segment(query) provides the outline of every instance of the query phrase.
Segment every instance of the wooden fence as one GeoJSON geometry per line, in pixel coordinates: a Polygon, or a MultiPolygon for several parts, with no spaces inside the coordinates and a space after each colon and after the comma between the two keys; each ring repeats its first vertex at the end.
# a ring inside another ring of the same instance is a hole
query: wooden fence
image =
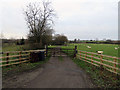
{"type": "Polygon", "coordinates": [[[52,57],[53,56],[66,56],[67,55],[72,56],[74,57],[74,53],[75,49],[68,49],[70,48],[66,49],[64,48],[60,48],[56,47],[58,48],[55,47],[53,48],[47,48],[46,52],[47,50],[47,53],[50,53],[52,57]],[[61,53],[65,53],[66,55],[63,54],[61,53]]]}
{"type": "Polygon", "coordinates": [[[30,50],[28,51],[16,51],[2,52],[0,54],[1,54],[0,57],[0,67],[8,66],[12,65],[19,64],[27,62],[30,62],[30,53],[32,52],[45,51],[47,50],[30,50]]]}
{"type": "Polygon", "coordinates": [[[75,49],[71,49],[67,48],[69,49],[62,48],[61,50],[63,50],[61,51],[72,57],[75,57],[75,54],[74,56],[75,52],[75,49]]]}
{"type": "Polygon", "coordinates": [[[84,51],[78,50],[78,52],[77,57],[81,60],[96,66],[99,67],[101,67],[113,73],[118,74],[120,75],[120,58],[116,57],[114,57],[106,55],[99,54],[91,52],[84,51]]]}
{"type": "MultiPolygon", "coordinates": [[[[98,67],[102,67],[107,70],[113,73],[118,74],[120,75],[120,58],[116,57],[114,57],[106,55],[99,54],[91,52],[84,51],[78,50],[77,56],[75,55],[76,53],[76,48],[74,49],[62,49],[60,50],[66,53],[66,54],[71,55],[74,57],[76,56],[77,57],[81,60],[91,64],[98,67]]],[[[6,52],[2,52],[0,58],[1,59],[0,63],[0,67],[8,66],[12,65],[19,64],[27,62],[30,62],[30,53],[32,52],[41,51],[45,51],[46,56],[48,55],[46,54],[50,51],[47,49],[45,50],[37,50],[21,51],[16,51],[6,52]]]]}

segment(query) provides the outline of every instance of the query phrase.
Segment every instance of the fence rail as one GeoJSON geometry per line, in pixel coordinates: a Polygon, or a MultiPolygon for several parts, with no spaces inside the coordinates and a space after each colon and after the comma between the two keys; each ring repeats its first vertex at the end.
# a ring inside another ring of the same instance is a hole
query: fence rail
{"type": "MultiPolygon", "coordinates": [[[[35,50],[21,51],[10,51],[4,52],[0,52],[0,67],[8,66],[12,65],[19,64],[27,62],[30,62],[30,53],[33,52],[45,51],[46,52],[45,48],[44,50],[35,50]]],[[[46,53],[45,52],[45,54],[46,54],[46,53]]]]}
{"type": "Polygon", "coordinates": [[[96,66],[99,67],[101,67],[113,73],[118,74],[120,75],[120,64],[119,61],[120,63],[120,58],[118,57],[114,57],[106,55],[99,54],[91,52],[84,51],[78,50],[78,52],[77,57],[81,60],[96,66]]]}
{"type": "MultiPolygon", "coordinates": [[[[102,67],[107,70],[113,73],[118,74],[120,75],[120,58],[118,57],[114,57],[106,55],[99,54],[91,52],[84,51],[80,50],[78,50],[77,57],[81,60],[93,65],[98,67],[102,67]]],[[[47,53],[52,51],[48,50],[49,48],[47,49],[41,50],[37,50],[21,51],[16,51],[0,52],[1,57],[0,55],[0,67],[8,66],[12,65],[19,64],[27,62],[30,62],[30,53],[33,52],[41,51],[45,51],[46,57],[47,55],[47,53]]],[[[76,53],[75,52],[75,49],[60,49],[64,52],[70,54],[74,56],[77,56],[72,54],[76,53]]],[[[54,49],[53,47],[52,49],[54,49]]]]}

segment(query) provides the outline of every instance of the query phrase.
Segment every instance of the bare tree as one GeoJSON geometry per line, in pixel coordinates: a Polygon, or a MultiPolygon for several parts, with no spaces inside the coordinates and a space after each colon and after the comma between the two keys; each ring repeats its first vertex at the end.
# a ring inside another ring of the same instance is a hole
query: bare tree
{"type": "Polygon", "coordinates": [[[42,46],[42,36],[47,33],[48,30],[50,33],[50,29],[52,33],[52,31],[53,17],[55,16],[55,12],[54,11],[51,7],[51,2],[46,1],[48,2],[43,1],[41,5],[41,3],[30,3],[27,7],[27,9],[23,12],[25,12],[26,20],[28,27],[30,31],[28,37],[28,38],[32,38],[31,39],[36,41],[33,42],[38,43],[40,43],[40,46],[42,46]]]}

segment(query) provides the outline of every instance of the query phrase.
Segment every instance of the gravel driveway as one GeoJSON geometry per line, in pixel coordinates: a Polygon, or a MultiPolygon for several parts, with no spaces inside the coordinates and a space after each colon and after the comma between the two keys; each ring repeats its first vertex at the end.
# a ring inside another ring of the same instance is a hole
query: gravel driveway
{"type": "Polygon", "coordinates": [[[94,86],[91,81],[88,75],[72,61],[69,57],[65,56],[64,56],[62,61],[58,59],[61,59],[57,57],[51,57],[49,61],[41,67],[38,68],[32,71],[28,72],[21,73],[20,75],[17,75],[13,77],[7,78],[4,80],[3,81],[3,87],[6,88],[93,88],[94,86]]]}

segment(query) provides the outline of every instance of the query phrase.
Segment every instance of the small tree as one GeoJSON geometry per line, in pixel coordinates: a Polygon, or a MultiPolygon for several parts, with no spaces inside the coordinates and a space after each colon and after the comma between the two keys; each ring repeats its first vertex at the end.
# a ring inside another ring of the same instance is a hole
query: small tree
{"type": "Polygon", "coordinates": [[[20,41],[20,44],[23,45],[25,44],[25,41],[23,37],[20,41]]]}
{"type": "Polygon", "coordinates": [[[52,43],[52,33],[55,31],[51,29],[47,29],[45,33],[42,37],[43,43],[42,41],[43,45],[47,45],[52,43]]]}
{"type": "Polygon", "coordinates": [[[68,42],[68,40],[66,36],[62,35],[56,35],[54,38],[54,44],[59,45],[63,45],[68,42]]]}

